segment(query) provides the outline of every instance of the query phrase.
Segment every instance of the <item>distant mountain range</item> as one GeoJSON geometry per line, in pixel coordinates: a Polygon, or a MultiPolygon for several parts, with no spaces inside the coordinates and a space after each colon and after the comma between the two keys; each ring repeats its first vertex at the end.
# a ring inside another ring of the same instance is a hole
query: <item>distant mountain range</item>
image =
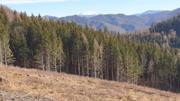
{"type": "Polygon", "coordinates": [[[43,18],[50,20],[62,21],[69,22],[74,22],[79,25],[85,26],[87,25],[95,29],[103,29],[106,27],[109,31],[118,32],[129,32],[137,30],[145,29],[150,27],[151,25],[162,21],[172,17],[180,14],[180,8],[170,11],[147,11],[143,13],[139,14],[130,15],[118,14],[114,14],[96,15],[76,15],[59,18],[51,16],[46,16],[43,18]]]}

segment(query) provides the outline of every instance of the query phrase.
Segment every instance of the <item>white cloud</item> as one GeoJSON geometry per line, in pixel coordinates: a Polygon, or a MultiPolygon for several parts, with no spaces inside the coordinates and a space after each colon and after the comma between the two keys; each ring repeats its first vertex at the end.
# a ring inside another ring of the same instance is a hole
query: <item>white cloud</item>
{"type": "Polygon", "coordinates": [[[82,15],[96,15],[98,13],[95,11],[86,11],[82,13],[79,14],[82,15]]]}
{"type": "Polygon", "coordinates": [[[2,4],[23,4],[36,3],[45,3],[58,2],[63,2],[67,0],[1,0],[2,4]]]}

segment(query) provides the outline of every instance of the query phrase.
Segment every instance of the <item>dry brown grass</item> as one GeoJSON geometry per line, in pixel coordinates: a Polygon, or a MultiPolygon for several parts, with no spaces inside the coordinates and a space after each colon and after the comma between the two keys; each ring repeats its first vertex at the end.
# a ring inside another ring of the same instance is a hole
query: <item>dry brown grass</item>
{"type": "Polygon", "coordinates": [[[39,97],[45,97],[51,99],[55,101],[180,101],[178,97],[179,94],[172,93],[158,90],[145,87],[142,87],[130,84],[125,83],[121,83],[96,79],[85,77],[81,77],[62,73],[60,74],[52,72],[48,72],[36,70],[32,69],[32,70],[10,67],[0,66],[0,90],[13,91],[22,92],[32,96],[39,97]]]}

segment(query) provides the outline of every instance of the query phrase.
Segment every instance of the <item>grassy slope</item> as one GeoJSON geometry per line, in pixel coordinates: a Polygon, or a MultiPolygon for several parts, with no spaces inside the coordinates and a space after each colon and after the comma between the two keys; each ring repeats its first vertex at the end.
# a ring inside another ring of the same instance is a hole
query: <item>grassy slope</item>
{"type": "MultiPolygon", "coordinates": [[[[52,72],[47,72],[36,70],[30,70],[10,67],[0,66],[0,92],[12,92],[17,94],[22,95],[30,96],[34,98],[38,101],[41,99],[39,98],[50,99],[46,101],[102,101],[180,101],[178,97],[179,94],[176,94],[168,92],[161,91],[154,89],[143,87],[133,85],[125,83],[121,83],[96,79],[85,77],[81,77],[62,73],[60,74],[52,72]]],[[[0,94],[0,101],[3,99],[3,94],[0,94]]],[[[17,95],[12,95],[15,96],[17,95]]],[[[32,100],[27,100],[30,101],[32,100]]]]}

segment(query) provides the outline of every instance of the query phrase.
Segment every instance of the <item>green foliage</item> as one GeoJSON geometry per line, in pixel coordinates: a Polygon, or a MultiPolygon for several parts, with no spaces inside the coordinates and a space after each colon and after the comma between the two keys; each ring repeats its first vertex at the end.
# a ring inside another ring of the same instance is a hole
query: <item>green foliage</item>
{"type": "Polygon", "coordinates": [[[0,13],[0,63],[3,63],[7,65],[7,64],[11,64],[13,62],[12,53],[12,52],[9,47],[9,41],[10,39],[8,31],[8,27],[9,27],[8,25],[7,18],[5,14],[1,8],[0,13]]]}
{"type": "Polygon", "coordinates": [[[34,68],[51,71],[64,72],[80,75],[124,82],[128,82],[132,83],[145,85],[162,89],[167,90],[179,91],[180,77],[180,59],[179,50],[180,44],[179,37],[166,34],[152,33],[148,32],[142,33],[135,35],[116,35],[107,31],[108,30],[100,31],[96,31],[92,29],[88,28],[83,28],[73,23],[69,23],[49,21],[43,20],[40,15],[37,17],[33,16],[29,17],[25,14],[21,13],[21,14],[14,13],[14,20],[10,22],[5,15],[2,10],[0,14],[0,63],[10,64],[14,58],[13,64],[23,67],[30,68],[34,68]]]}

